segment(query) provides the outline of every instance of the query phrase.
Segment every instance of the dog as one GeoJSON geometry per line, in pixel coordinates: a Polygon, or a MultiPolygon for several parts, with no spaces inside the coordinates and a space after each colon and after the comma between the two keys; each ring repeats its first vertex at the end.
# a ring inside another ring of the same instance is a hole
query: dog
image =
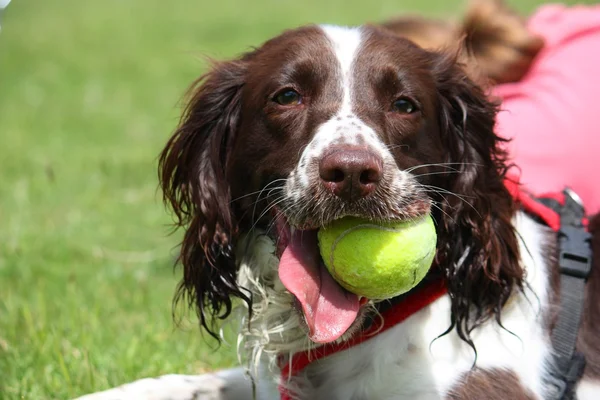
{"type": "MultiPolygon", "coordinates": [[[[543,44],[497,1],[485,2],[460,25],[412,18],[359,27],[310,26],[289,30],[235,60],[218,62],[191,88],[191,97],[180,124],[160,156],[159,175],[166,202],[185,231],[180,256],[184,274],[176,298],[196,308],[202,329],[219,340],[219,320],[240,315],[240,345],[247,367],[196,377],[174,375],[135,383],[104,393],[117,398],[175,398],[175,392],[204,399],[504,399],[543,399],[549,396],[545,378],[553,361],[552,334],[559,313],[558,238],[555,232],[521,209],[506,185],[512,166],[503,139],[493,131],[498,106],[484,91],[482,81],[509,82],[520,79],[543,44]],[[317,252],[316,230],[346,215],[380,221],[407,220],[431,213],[438,236],[436,255],[427,282],[442,282],[445,291],[395,325],[348,349],[343,346],[380,321],[386,302],[359,297],[340,287],[327,272],[317,252]],[[297,355],[332,346],[342,349],[285,376],[280,375],[297,355]],[[451,41],[464,40],[463,50],[454,50],[451,41]],[[478,37],[472,26],[489,27],[478,37]]],[[[586,287],[577,347],[588,361],[576,391],[579,400],[600,397],[600,263],[595,259],[586,287]]],[[[600,214],[589,219],[594,254],[600,252],[600,214]]]]}

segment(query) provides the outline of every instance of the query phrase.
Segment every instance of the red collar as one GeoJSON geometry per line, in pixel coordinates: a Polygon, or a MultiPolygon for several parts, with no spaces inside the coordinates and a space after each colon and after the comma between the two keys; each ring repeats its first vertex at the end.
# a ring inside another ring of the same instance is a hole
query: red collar
{"type": "MultiPolygon", "coordinates": [[[[291,361],[280,359],[280,364],[282,376],[282,382],[286,381],[291,377],[297,374],[309,364],[328,356],[360,344],[393,327],[427,306],[442,296],[447,292],[444,281],[440,280],[435,280],[422,287],[420,290],[416,290],[409,292],[401,302],[381,313],[381,323],[374,323],[367,329],[358,333],[346,341],[334,344],[327,344],[310,351],[295,353],[292,357],[291,361]]],[[[280,386],[281,400],[291,400],[290,395],[284,387],[280,386]]]]}

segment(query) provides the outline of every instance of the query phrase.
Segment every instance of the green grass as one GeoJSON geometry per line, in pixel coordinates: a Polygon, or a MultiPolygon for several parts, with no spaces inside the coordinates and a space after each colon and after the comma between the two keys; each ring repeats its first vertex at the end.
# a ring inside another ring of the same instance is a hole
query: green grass
{"type": "MultiPolygon", "coordinates": [[[[178,235],[168,236],[170,220],[160,202],[156,178],[156,156],[177,122],[179,100],[187,85],[205,68],[200,56],[229,57],[263,41],[283,29],[310,22],[349,24],[380,20],[403,11],[454,12],[459,7],[446,0],[405,1],[397,0],[313,0],[203,1],[109,0],[101,1],[63,0],[15,0],[4,13],[0,40],[0,399],[40,399],[69,398],[143,377],[167,373],[196,373],[233,364],[235,357],[233,346],[224,346],[217,352],[199,336],[194,320],[177,327],[171,318],[171,301],[177,279],[171,267],[178,235]]],[[[521,9],[530,10],[535,2],[519,3],[521,9]]]]}

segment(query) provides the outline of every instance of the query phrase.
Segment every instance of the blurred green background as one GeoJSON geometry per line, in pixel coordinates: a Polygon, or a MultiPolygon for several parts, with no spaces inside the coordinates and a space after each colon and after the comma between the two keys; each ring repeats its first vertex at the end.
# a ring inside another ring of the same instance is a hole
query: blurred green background
{"type": "MultiPolygon", "coordinates": [[[[180,327],[172,322],[171,301],[178,275],[171,269],[179,234],[168,236],[170,219],[160,201],[156,176],[156,157],[177,122],[181,96],[189,83],[205,69],[202,54],[218,58],[233,56],[285,29],[307,23],[356,24],[367,21],[377,21],[406,11],[440,15],[457,15],[464,4],[447,0],[303,0],[210,1],[102,0],[14,0],[3,14],[0,36],[0,399],[63,399],[110,387],[139,378],[168,373],[197,373],[234,364],[236,347],[226,345],[215,351],[214,343],[203,341],[193,320],[185,319],[180,327]]],[[[528,13],[537,2],[513,0],[513,5],[528,13]]]]}

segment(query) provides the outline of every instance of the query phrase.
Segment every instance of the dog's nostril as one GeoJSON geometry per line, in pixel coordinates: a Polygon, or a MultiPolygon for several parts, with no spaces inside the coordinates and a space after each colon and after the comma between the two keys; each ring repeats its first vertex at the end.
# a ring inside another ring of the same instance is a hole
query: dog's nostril
{"type": "Polygon", "coordinates": [[[323,162],[319,169],[320,177],[325,182],[337,183],[342,182],[346,179],[346,175],[344,171],[340,168],[336,168],[335,166],[331,166],[325,163],[324,165],[323,162]]]}
{"type": "Polygon", "coordinates": [[[345,177],[345,173],[340,169],[335,169],[332,171],[332,175],[330,180],[328,181],[335,182],[340,182],[344,181],[345,177]]]}
{"type": "Polygon", "coordinates": [[[375,153],[364,148],[360,147],[345,146],[337,149],[322,158],[319,163],[319,174],[325,188],[337,196],[343,199],[352,201],[367,196],[375,190],[382,177],[383,163],[380,157],[375,153]]]}
{"type": "Polygon", "coordinates": [[[364,185],[375,183],[379,182],[381,179],[381,171],[377,169],[369,169],[362,171],[359,178],[360,183],[364,185]]]}

